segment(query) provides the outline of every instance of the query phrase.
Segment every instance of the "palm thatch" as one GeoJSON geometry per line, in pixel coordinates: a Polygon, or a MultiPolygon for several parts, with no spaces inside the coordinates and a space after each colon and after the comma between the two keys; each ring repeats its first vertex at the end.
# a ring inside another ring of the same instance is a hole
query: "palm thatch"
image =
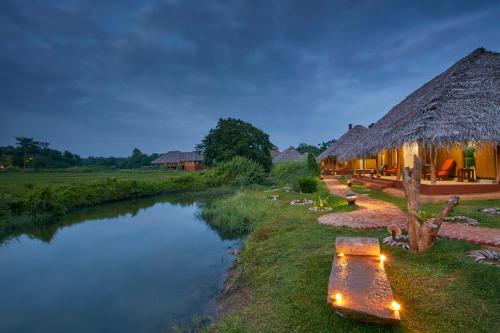
{"type": "Polygon", "coordinates": [[[350,129],[344,134],[334,143],[327,149],[319,155],[317,159],[321,161],[329,157],[335,157],[339,162],[343,162],[351,160],[358,158],[358,153],[356,148],[356,143],[368,133],[368,129],[361,125],[357,125],[350,129]]]}
{"type": "Polygon", "coordinates": [[[289,147],[277,155],[273,157],[273,163],[277,163],[283,161],[301,161],[306,159],[307,157],[307,153],[301,154],[299,151],[292,147],[289,147]]]}
{"type": "Polygon", "coordinates": [[[174,163],[182,162],[187,161],[199,161],[199,162],[203,161],[203,157],[200,153],[195,151],[189,152],[174,151],[170,151],[166,153],[161,155],[156,159],[151,162],[151,164],[174,163]]]}
{"type": "Polygon", "coordinates": [[[368,152],[373,153],[384,148],[394,148],[399,147],[405,143],[416,142],[425,147],[437,147],[459,145],[463,145],[471,142],[500,143],[500,54],[479,48],[456,63],[448,69],[418,89],[393,108],[371,128],[367,137],[352,149],[360,156],[368,152]]]}

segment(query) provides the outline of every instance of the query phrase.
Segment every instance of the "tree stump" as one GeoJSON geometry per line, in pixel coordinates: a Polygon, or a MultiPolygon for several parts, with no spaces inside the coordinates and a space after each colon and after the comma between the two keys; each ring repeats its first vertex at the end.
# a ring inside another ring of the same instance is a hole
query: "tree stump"
{"type": "Polygon", "coordinates": [[[405,194],[407,202],[408,214],[408,222],[407,226],[410,249],[416,252],[422,252],[430,249],[436,241],[438,232],[441,225],[445,218],[459,202],[459,196],[451,196],[448,201],[435,218],[427,219],[420,216],[419,188],[423,164],[423,159],[414,154],[414,167],[413,172],[410,176],[410,169],[406,166],[403,171],[403,185],[405,190],[405,194]]]}

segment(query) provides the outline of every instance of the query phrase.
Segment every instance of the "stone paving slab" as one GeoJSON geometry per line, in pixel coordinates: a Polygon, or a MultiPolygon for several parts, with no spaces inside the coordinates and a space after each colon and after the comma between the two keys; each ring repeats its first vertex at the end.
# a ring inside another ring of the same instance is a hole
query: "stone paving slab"
{"type": "MultiPolygon", "coordinates": [[[[385,228],[390,225],[395,224],[403,230],[406,229],[407,219],[407,214],[391,203],[358,194],[356,202],[358,209],[350,212],[325,214],[319,217],[318,223],[339,227],[346,227],[356,229],[364,229],[385,228]]],[[[462,240],[472,243],[489,246],[500,247],[500,229],[488,228],[443,222],[439,231],[439,236],[451,239],[462,240]]],[[[333,195],[344,196],[349,190],[346,185],[339,183],[335,178],[327,177],[324,181],[333,195]]]]}
{"type": "Polygon", "coordinates": [[[380,261],[378,256],[356,255],[348,255],[338,256],[336,255],[333,261],[331,273],[329,278],[328,293],[327,299],[329,305],[341,315],[358,320],[380,324],[396,324],[400,319],[399,311],[391,310],[390,305],[393,300],[393,296],[390,284],[385,271],[384,263],[380,261]],[[336,297],[337,293],[341,295],[341,299],[336,297]]]}

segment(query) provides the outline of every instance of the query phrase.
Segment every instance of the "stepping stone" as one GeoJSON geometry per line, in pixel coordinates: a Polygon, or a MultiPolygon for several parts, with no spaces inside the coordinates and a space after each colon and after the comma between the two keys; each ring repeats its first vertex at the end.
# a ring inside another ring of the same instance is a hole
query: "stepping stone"
{"type": "Polygon", "coordinates": [[[328,304],[339,314],[357,320],[381,324],[397,324],[400,319],[399,311],[392,308],[391,304],[394,300],[391,288],[384,267],[384,263],[380,258],[380,246],[377,238],[355,237],[337,237],[336,242],[336,255],[333,261],[328,288],[328,304]]]}

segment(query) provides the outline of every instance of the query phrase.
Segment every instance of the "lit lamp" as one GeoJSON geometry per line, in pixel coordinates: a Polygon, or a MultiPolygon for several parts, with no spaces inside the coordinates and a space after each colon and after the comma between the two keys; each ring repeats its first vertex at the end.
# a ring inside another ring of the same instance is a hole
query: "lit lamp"
{"type": "Polygon", "coordinates": [[[397,302],[394,300],[393,300],[390,305],[390,308],[394,311],[399,311],[401,309],[401,305],[397,302]]]}
{"type": "Polygon", "coordinates": [[[353,205],[354,207],[357,196],[354,192],[350,191],[349,192],[345,194],[345,198],[348,202],[348,205],[353,205]]]}
{"type": "Polygon", "coordinates": [[[347,180],[347,187],[350,187],[348,188],[352,187],[352,180],[348,179],[350,180],[347,180]]]}

